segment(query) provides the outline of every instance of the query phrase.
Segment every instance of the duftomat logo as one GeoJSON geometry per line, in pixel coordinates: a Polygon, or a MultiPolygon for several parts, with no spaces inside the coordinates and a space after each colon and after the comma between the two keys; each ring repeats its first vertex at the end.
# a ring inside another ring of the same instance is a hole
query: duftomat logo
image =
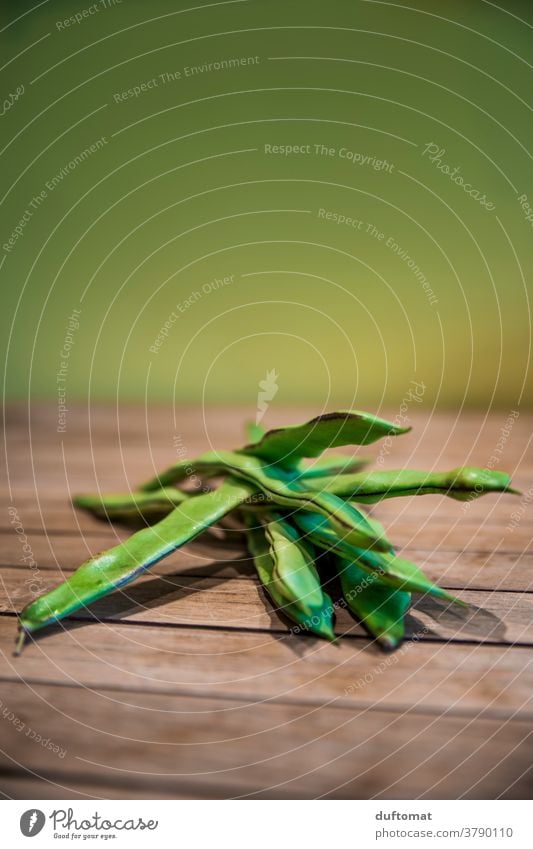
{"type": "Polygon", "coordinates": [[[45,814],[41,811],[37,809],[30,809],[22,814],[20,821],[20,828],[23,835],[27,837],[33,837],[40,833],[46,821],[45,814]]]}

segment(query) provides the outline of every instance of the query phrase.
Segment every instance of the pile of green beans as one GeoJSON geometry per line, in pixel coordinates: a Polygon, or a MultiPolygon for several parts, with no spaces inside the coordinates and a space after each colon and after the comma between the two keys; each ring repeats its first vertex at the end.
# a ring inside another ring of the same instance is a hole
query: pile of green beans
{"type": "Polygon", "coordinates": [[[327,449],[350,445],[368,445],[383,437],[396,436],[410,430],[364,412],[342,411],[321,415],[305,423],[264,432],[255,424],[248,427],[249,444],[235,451],[209,451],[193,461],[179,462],[127,494],[76,497],[75,504],[104,519],[143,526],[124,542],[86,561],[69,579],[25,607],[19,618],[18,653],[26,637],[128,584],[162,558],[220,522],[230,513],[236,516],[262,586],[275,608],[294,624],[293,633],[307,632],[334,641],[334,621],[337,605],[346,607],[384,649],[395,649],[405,637],[405,618],[413,593],[430,594],[449,603],[463,603],[428,579],[417,565],[397,555],[381,524],[362,510],[361,505],[404,495],[440,494],[464,501],[492,492],[513,492],[509,475],[491,469],[461,468],[446,472],[426,472],[405,470],[361,472],[367,461],[358,455],[330,454],[319,457],[327,449]],[[185,487],[192,472],[206,484],[199,493],[185,487]],[[340,594],[335,604],[325,588],[340,594]]]}

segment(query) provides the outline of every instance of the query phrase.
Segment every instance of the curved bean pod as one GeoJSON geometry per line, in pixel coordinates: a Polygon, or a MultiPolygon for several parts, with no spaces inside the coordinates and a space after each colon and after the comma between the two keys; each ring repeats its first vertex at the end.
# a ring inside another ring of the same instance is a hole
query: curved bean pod
{"type": "Polygon", "coordinates": [[[375,639],[385,648],[392,650],[400,644],[405,635],[404,617],[410,605],[411,597],[409,592],[388,586],[352,561],[341,557],[335,559],[344,598],[351,610],[375,639]]]}
{"type": "Polygon", "coordinates": [[[276,585],[280,592],[289,602],[294,603],[306,614],[311,616],[315,608],[321,608],[323,601],[323,594],[318,573],[314,564],[312,555],[301,540],[296,530],[285,520],[278,516],[273,516],[265,525],[265,534],[270,546],[270,551],[274,564],[273,574],[276,585]]]}
{"type": "Polygon", "coordinates": [[[309,537],[314,545],[337,554],[348,560],[355,562],[365,571],[378,576],[383,583],[395,588],[410,592],[429,593],[442,599],[464,605],[462,601],[456,598],[429,580],[417,565],[390,552],[379,552],[362,549],[352,545],[344,539],[340,538],[326,520],[304,511],[297,511],[293,517],[295,522],[309,537]]]}
{"type": "MultiPolygon", "coordinates": [[[[258,458],[245,455],[239,452],[222,451],[206,453],[199,458],[195,468],[199,468],[199,463],[212,474],[227,474],[247,481],[253,484],[279,505],[286,507],[301,508],[318,513],[329,519],[338,532],[350,542],[356,545],[383,551],[390,550],[391,545],[362,515],[356,508],[334,494],[324,490],[311,491],[295,479],[295,474],[273,466],[267,467],[258,458]]],[[[143,491],[150,491],[173,484],[175,465],[142,487],[143,491]]]]}
{"type": "Polygon", "coordinates": [[[249,520],[246,530],[247,544],[254,561],[255,568],[262,585],[276,607],[300,627],[328,640],[335,640],[335,635],[333,629],[333,602],[326,592],[322,592],[322,602],[320,606],[314,608],[312,615],[305,614],[298,605],[290,603],[278,590],[277,583],[273,578],[274,562],[270,550],[270,546],[262,526],[254,524],[253,520],[249,520]]]}
{"type": "Polygon", "coordinates": [[[260,440],[244,447],[241,452],[258,457],[267,462],[291,469],[301,457],[315,458],[326,449],[349,445],[366,445],[386,436],[407,433],[411,428],[402,428],[393,423],[364,412],[348,410],[329,413],[318,416],[303,424],[274,429],[266,432],[260,440]]]}

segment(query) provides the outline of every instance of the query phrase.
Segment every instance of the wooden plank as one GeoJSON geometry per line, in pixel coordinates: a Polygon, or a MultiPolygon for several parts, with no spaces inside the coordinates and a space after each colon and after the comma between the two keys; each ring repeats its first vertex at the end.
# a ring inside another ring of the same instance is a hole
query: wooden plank
{"type": "MultiPolygon", "coordinates": [[[[176,796],[270,798],[445,798],[450,797],[489,798],[506,791],[511,798],[528,798],[532,785],[528,772],[531,762],[531,727],[527,722],[390,712],[377,709],[349,710],[322,706],[315,708],[292,704],[226,702],[216,699],[141,693],[133,706],[122,690],[89,691],[70,686],[34,686],[31,690],[24,684],[12,685],[6,704],[13,721],[23,725],[17,733],[6,734],[6,719],[0,726],[5,762],[22,775],[26,769],[35,778],[44,772],[43,788],[52,778],[64,789],[72,783],[77,793],[82,782],[106,796],[118,780],[135,796],[142,787],[149,798],[176,796]],[[36,740],[36,733],[44,737],[45,745],[36,740]]],[[[1,784],[9,792],[10,778],[1,784]]],[[[57,788],[57,796],[65,796],[64,790],[57,788]]]]}
{"type": "MultiPolygon", "coordinates": [[[[504,589],[514,591],[533,591],[533,552],[530,545],[528,551],[508,552],[504,550],[493,551],[482,548],[478,551],[449,549],[437,545],[431,548],[405,546],[405,555],[423,567],[431,579],[451,589],[504,589]]],[[[28,541],[39,572],[60,568],[66,573],[74,569],[90,556],[115,544],[127,536],[128,531],[99,524],[94,534],[77,533],[44,535],[36,532],[27,532],[28,541]]],[[[206,535],[175,553],[153,568],[156,575],[172,571],[199,576],[215,574],[219,577],[226,575],[253,574],[253,568],[239,539],[217,542],[206,535]]],[[[17,567],[28,574],[21,580],[26,580],[30,573],[28,565],[22,559],[24,555],[19,536],[12,530],[0,536],[0,567],[17,567]]]]}
{"type": "MultiPolygon", "coordinates": [[[[221,447],[237,446],[243,442],[243,422],[251,417],[248,409],[211,408],[201,411],[197,408],[185,408],[176,412],[176,421],[170,408],[156,407],[146,411],[138,407],[126,407],[118,411],[115,406],[97,405],[91,409],[90,418],[86,407],[73,407],[69,414],[67,433],[56,433],[56,411],[52,405],[34,405],[32,427],[28,427],[26,407],[15,405],[8,413],[7,439],[10,465],[20,461],[19,474],[25,469],[33,481],[32,464],[39,471],[65,476],[63,451],[67,460],[67,469],[71,474],[80,469],[86,474],[95,460],[97,467],[110,463],[119,471],[123,465],[132,473],[151,474],[153,468],[168,465],[176,455],[174,439],[179,436],[190,458],[214,444],[221,447]]],[[[432,416],[412,410],[413,431],[386,446],[382,443],[363,450],[363,454],[379,458],[386,468],[407,464],[416,467],[442,468],[465,464],[506,468],[513,472],[518,465],[526,483],[533,464],[533,454],[530,448],[531,434],[531,414],[521,414],[502,443],[501,430],[508,415],[495,413],[482,420],[478,413],[461,413],[460,417],[440,412],[432,416]]],[[[270,410],[268,425],[275,426],[309,418],[317,411],[300,409],[270,410]]],[[[395,414],[393,410],[383,413],[393,418],[395,414]]]]}
{"type": "MultiPolygon", "coordinates": [[[[508,532],[500,526],[481,524],[460,525],[447,522],[428,522],[424,523],[402,520],[396,523],[386,522],[387,535],[397,547],[453,551],[462,551],[467,548],[473,551],[501,551],[519,553],[532,549],[532,538],[529,524],[523,521],[514,532],[508,532]]],[[[92,545],[92,537],[97,536],[107,540],[107,546],[112,545],[117,533],[122,534],[123,529],[120,525],[113,526],[103,523],[96,524],[91,521],[90,525],[84,521],[79,530],[84,532],[85,539],[92,545]]],[[[24,523],[23,515],[19,513],[24,531],[37,537],[49,532],[58,532],[45,520],[46,527],[33,527],[24,523]]],[[[11,545],[9,539],[11,528],[5,528],[0,534],[0,539],[3,546],[11,545]]],[[[71,534],[79,529],[74,515],[71,527],[61,534],[71,534]]]]}
{"type": "MultiPolygon", "coordinates": [[[[44,470],[64,469],[63,456],[76,468],[90,468],[101,460],[107,459],[119,467],[123,465],[143,472],[172,463],[177,455],[177,449],[191,460],[198,454],[213,447],[237,448],[244,443],[241,421],[234,421],[230,427],[210,427],[207,432],[203,430],[202,422],[190,419],[180,429],[170,426],[157,434],[147,433],[143,422],[139,423],[137,432],[132,430],[132,422],[121,423],[114,422],[104,429],[85,428],[78,433],[57,434],[42,428],[41,422],[33,431],[8,427],[6,433],[10,466],[16,462],[31,469],[42,464],[44,470]]],[[[416,434],[397,438],[391,445],[390,451],[383,452],[384,442],[363,448],[346,446],[343,453],[362,456],[381,468],[392,468],[406,464],[414,468],[440,469],[466,465],[505,469],[514,474],[531,469],[533,462],[531,446],[531,414],[525,418],[521,432],[513,431],[513,435],[498,455],[494,454],[496,439],[483,437],[462,438],[443,445],[437,416],[424,435],[416,434]]],[[[302,419],[298,414],[292,421],[302,419]]]]}
{"type": "Polygon", "coordinates": [[[255,702],[260,699],[309,704],[329,703],[353,709],[370,705],[398,710],[461,712],[470,715],[533,717],[533,658],[526,648],[456,643],[410,642],[388,656],[365,640],[345,640],[332,644],[299,635],[139,624],[76,622],[44,634],[17,659],[12,656],[15,632],[15,617],[0,616],[0,678],[6,681],[24,680],[30,683],[75,683],[92,688],[112,687],[139,693],[155,692],[218,696],[255,702]]]}
{"type": "Polygon", "coordinates": [[[437,549],[460,551],[467,549],[476,551],[499,550],[520,553],[531,546],[531,533],[525,524],[521,524],[514,533],[506,533],[505,529],[489,525],[464,527],[451,525],[438,526],[431,522],[423,524],[403,520],[396,523],[387,523],[387,533],[393,543],[399,547],[437,549]]]}
{"type": "MultiPolygon", "coordinates": [[[[33,799],[51,800],[58,799],[79,800],[90,799],[131,800],[152,798],[163,799],[197,799],[199,795],[188,792],[186,787],[180,794],[175,793],[173,788],[161,786],[156,792],[150,792],[146,783],[135,786],[119,781],[115,775],[112,781],[103,783],[101,776],[94,779],[81,776],[70,772],[59,775],[52,771],[41,769],[36,776],[22,768],[0,769],[0,799],[28,800],[33,799]]],[[[206,795],[202,794],[201,799],[218,799],[220,795],[206,795]]]]}
{"type": "MultiPolygon", "coordinates": [[[[128,532],[120,529],[114,529],[104,534],[100,533],[92,535],[76,534],[53,535],[47,536],[29,533],[27,537],[31,553],[25,553],[18,536],[14,533],[4,535],[0,534],[0,569],[7,567],[17,568],[26,574],[23,580],[30,575],[57,569],[65,573],[71,572],[87,559],[105,549],[117,544],[128,536],[128,532]],[[32,568],[22,559],[26,556],[32,556],[38,566],[32,568]]],[[[240,534],[238,540],[218,541],[207,535],[203,535],[167,557],[153,568],[157,574],[164,574],[169,571],[180,570],[200,575],[213,573],[229,575],[252,574],[253,568],[247,553],[240,543],[240,534]]]]}
{"type": "MultiPolygon", "coordinates": [[[[96,477],[104,476],[109,469],[119,481],[125,474],[132,486],[164,469],[176,461],[178,455],[171,442],[162,444],[155,447],[150,444],[132,445],[109,445],[103,442],[94,446],[89,442],[81,441],[77,444],[64,445],[24,443],[13,445],[8,438],[8,466],[13,486],[18,481],[31,485],[41,477],[66,481],[73,476],[85,476],[89,482],[96,477]]],[[[452,454],[444,454],[437,462],[430,452],[402,453],[381,466],[372,462],[372,457],[365,456],[370,460],[369,469],[391,469],[407,467],[415,469],[447,470],[466,465],[485,468],[486,458],[482,456],[469,457],[467,450],[457,447],[452,454]]],[[[527,488],[531,483],[532,457],[516,455],[497,467],[512,475],[518,488],[527,488]]],[[[184,456],[194,464],[194,458],[210,448],[209,444],[203,443],[190,448],[184,456]]],[[[225,439],[223,444],[217,442],[216,448],[237,448],[239,443],[225,439]]]]}
{"type": "MultiPolygon", "coordinates": [[[[533,498],[527,502],[506,496],[491,495],[469,502],[461,503],[439,496],[414,497],[389,500],[374,506],[364,505],[365,510],[377,516],[388,526],[407,520],[422,524],[426,522],[443,527],[454,525],[477,527],[487,525],[503,528],[513,523],[513,514],[520,509],[520,524],[527,526],[533,514],[533,498]]],[[[89,530],[100,529],[106,526],[86,511],[75,508],[70,501],[68,488],[66,484],[62,491],[53,493],[45,489],[38,493],[31,489],[23,496],[18,489],[12,499],[0,493],[0,530],[11,530],[13,513],[8,511],[15,509],[20,519],[28,529],[39,529],[71,531],[79,526],[89,530]]]]}
{"type": "Polygon", "coordinates": [[[406,553],[409,558],[420,565],[431,579],[445,587],[456,590],[460,588],[531,592],[533,588],[533,552],[519,553],[500,551],[462,551],[456,552],[439,549],[429,551],[406,547],[406,553]]]}
{"type": "MultiPolygon", "coordinates": [[[[212,577],[194,577],[168,572],[160,576],[146,574],[130,587],[112,594],[70,617],[74,620],[92,618],[103,621],[140,622],[155,625],[164,624],[278,631],[284,633],[292,626],[289,621],[275,610],[256,580],[252,578],[212,577]]],[[[469,604],[468,610],[427,597],[415,597],[407,624],[407,635],[412,636],[424,631],[422,638],[533,645],[533,593],[467,591],[457,591],[457,596],[469,604]]],[[[38,594],[43,594],[68,576],[52,569],[36,581],[32,575],[24,581],[19,569],[3,569],[0,578],[0,611],[17,613],[38,594]]],[[[366,636],[364,629],[358,625],[344,607],[342,600],[336,602],[336,633],[340,635],[366,636]]],[[[326,589],[335,600],[339,598],[337,585],[327,585],[326,589]]]]}
{"type": "MultiPolygon", "coordinates": [[[[26,476],[28,483],[33,483],[35,473],[37,478],[66,479],[72,476],[84,475],[105,474],[108,467],[117,477],[122,477],[126,469],[132,486],[166,468],[178,459],[178,455],[169,439],[164,444],[153,446],[149,444],[117,445],[104,442],[95,445],[88,443],[61,445],[48,444],[36,445],[32,441],[31,446],[23,442],[9,447],[9,469],[16,480],[26,476]]],[[[413,456],[406,452],[379,468],[395,468],[407,466],[414,469],[449,470],[464,465],[485,467],[486,461],[484,457],[468,458],[461,447],[456,447],[453,453],[445,455],[436,462],[433,456],[427,452],[418,452],[413,456]]],[[[533,461],[528,457],[517,456],[514,460],[509,459],[501,468],[514,476],[519,487],[529,480],[533,461]]],[[[194,464],[194,458],[209,449],[209,445],[203,444],[190,449],[185,456],[194,464]]],[[[239,442],[233,443],[226,438],[223,445],[216,445],[217,448],[239,448],[239,442]]],[[[372,461],[367,449],[365,456],[372,461]]],[[[377,467],[370,462],[369,469],[377,467]]]]}
{"type": "MultiPolygon", "coordinates": [[[[67,438],[77,433],[84,433],[89,429],[113,433],[119,428],[134,435],[145,434],[152,429],[164,432],[177,427],[196,433],[205,438],[215,433],[235,432],[242,436],[243,423],[255,416],[255,408],[243,405],[230,406],[211,405],[207,408],[193,405],[182,404],[174,408],[166,404],[152,404],[147,408],[138,404],[120,404],[100,402],[88,408],[86,404],[70,404],[66,434],[57,434],[58,438],[67,438]]],[[[475,410],[429,412],[419,407],[411,406],[409,416],[412,432],[392,441],[393,447],[430,444],[433,439],[435,452],[445,447],[452,447],[461,441],[474,444],[486,442],[491,444],[501,437],[501,428],[505,426],[510,411],[493,411],[486,415],[475,410]]],[[[57,411],[54,405],[46,402],[32,402],[30,410],[24,401],[7,405],[7,427],[16,435],[22,435],[30,422],[35,429],[36,437],[48,438],[57,431],[57,411]]],[[[316,407],[271,405],[264,423],[266,427],[277,427],[309,419],[317,414],[316,407]]],[[[504,447],[512,446],[518,437],[528,437],[531,413],[524,410],[513,422],[504,447]]],[[[372,411],[392,420],[398,411],[391,407],[372,411]]]]}

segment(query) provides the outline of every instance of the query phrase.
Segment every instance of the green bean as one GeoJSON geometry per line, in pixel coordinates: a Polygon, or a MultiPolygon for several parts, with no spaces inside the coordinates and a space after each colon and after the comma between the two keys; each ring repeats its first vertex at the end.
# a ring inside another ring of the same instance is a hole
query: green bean
{"type": "Polygon", "coordinates": [[[224,473],[224,465],[218,460],[217,452],[209,452],[196,458],[192,461],[188,460],[182,460],[177,462],[160,474],[153,478],[141,484],[137,489],[141,492],[149,492],[167,488],[191,478],[193,475],[198,476],[202,475],[206,478],[213,477],[224,473]]]}
{"type": "Polygon", "coordinates": [[[393,423],[363,412],[355,411],[340,411],[321,415],[302,425],[291,426],[270,430],[258,441],[246,446],[242,449],[243,453],[258,457],[265,461],[286,468],[292,468],[301,457],[316,457],[326,449],[349,445],[366,445],[388,435],[397,435],[408,432],[410,428],[399,427],[393,423]]]}
{"type": "MultiPolygon", "coordinates": [[[[166,489],[182,482],[192,475],[202,476],[207,479],[225,474],[232,470],[235,463],[239,464],[248,459],[240,452],[221,452],[211,451],[199,456],[193,461],[179,461],[155,477],[141,484],[138,488],[139,492],[152,492],[166,489]]],[[[331,458],[325,458],[310,466],[298,464],[293,468],[289,469],[267,465],[256,459],[256,468],[261,468],[264,474],[295,484],[301,483],[303,487],[315,490],[326,489],[330,484],[337,485],[331,476],[346,473],[363,466],[367,461],[361,458],[353,458],[335,455],[331,458]],[[307,487],[307,480],[312,480],[312,484],[307,487]]]]}
{"type": "MultiPolygon", "coordinates": [[[[295,478],[295,471],[289,472],[273,466],[267,467],[256,457],[243,455],[239,452],[222,451],[206,453],[198,459],[203,468],[211,474],[229,474],[254,484],[279,505],[286,507],[303,508],[320,514],[330,519],[332,523],[349,542],[357,545],[386,551],[391,547],[389,542],[365,521],[361,520],[361,513],[353,506],[331,493],[324,491],[309,492],[295,478]]],[[[150,491],[169,486],[175,481],[174,475],[176,466],[172,466],[155,479],[143,485],[142,491],[150,491]]],[[[178,475],[182,471],[179,463],[178,475]]]]}
{"type": "Polygon", "coordinates": [[[130,520],[141,519],[147,523],[154,518],[162,518],[192,495],[174,488],[167,488],[148,493],[140,492],[133,492],[122,494],[110,494],[103,496],[80,495],[74,497],[73,502],[76,506],[87,510],[99,518],[105,518],[121,522],[130,520]]]}
{"type": "Polygon", "coordinates": [[[291,604],[283,594],[279,592],[277,580],[273,578],[274,568],[274,562],[264,528],[260,525],[256,525],[253,518],[249,517],[246,530],[247,544],[254,561],[255,568],[262,585],[276,607],[298,625],[315,634],[329,640],[335,640],[333,628],[333,604],[331,598],[322,590],[322,598],[320,606],[314,606],[311,616],[304,612],[298,604],[291,604]]]}
{"type": "Polygon", "coordinates": [[[405,634],[404,617],[410,605],[411,596],[409,592],[386,585],[374,575],[370,574],[354,562],[337,556],[336,563],[344,598],[351,610],[370,633],[385,648],[394,649],[401,643],[405,634]]]}
{"type": "Polygon", "coordinates": [[[78,568],[70,578],[57,587],[26,606],[20,615],[19,626],[21,630],[19,651],[26,635],[63,618],[78,609],[133,581],[150,566],[197,536],[208,527],[246,500],[252,491],[248,485],[227,480],[218,490],[188,499],[157,524],[133,534],[128,540],[92,558],[78,568]]]}
{"type": "MultiPolygon", "coordinates": [[[[470,500],[492,492],[519,493],[511,485],[511,477],[503,472],[472,467],[465,467],[445,472],[434,473],[414,470],[396,470],[372,472],[361,474],[342,474],[338,477],[328,474],[346,467],[341,463],[350,461],[350,457],[345,458],[327,458],[309,470],[301,469],[297,475],[283,473],[286,479],[315,492],[326,491],[343,498],[352,499],[360,503],[372,503],[395,497],[428,494],[446,495],[457,500],[470,500]]],[[[160,490],[153,490],[153,494],[144,492],[128,496],[80,497],[74,501],[77,505],[91,509],[94,514],[120,520],[137,513],[145,517],[164,515],[164,504],[168,503],[168,513],[172,504],[180,503],[186,495],[168,487],[160,490]]],[[[220,474],[224,467],[212,458],[200,460],[204,469],[212,474],[220,474]]],[[[270,499],[264,501],[264,507],[268,505],[270,499]]]]}
{"type": "Polygon", "coordinates": [[[429,593],[442,599],[463,605],[465,604],[429,580],[417,565],[390,552],[378,552],[366,550],[352,545],[347,541],[339,537],[329,522],[306,511],[297,511],[293,516],[294,522],[307,534],[314,545],[337,554],[356,563],[365,571],[378,576],[382,582],[394,588],[412,592],[429,593]]]}
{"type": "MultiPolygon", "coordinates": [[[[298,464],[299,479],[341,474],[351,472],[361,468],[369,462],[367,458],[340,454],[329,454],[327,457],[318,459],[311,465],[298,464]]],[[[249,443],[256,443],[260,441],[266,432],[262,426],[253,422],[248,422],[245,427],[245,432],[249,443]]]]}
{"type": "MultiPolygon", "coordinates": [[[[234,468],[231,459],[238,465],[243,458],[235,452],[223,452],[211,451],[203,454],[191,461],[180,461],[174,464],[155,477],[141,484],[138,488],[140,492],[152,492],[170,487],[183,481],[193,473],[202,475],[207,478],[233,473],[234,468]]],[[[282,472],[284,479],[292,481],[292,477],[282,472]]]]}
{"type": "Polygon", "coordinates": [[[324,477],[317,480],[306,481],[306,486],[310,489],[331,492],[341,497],[364,503],[373,503],[393,497],[429,494],[445,495],[457,500],[470,500],[492,492],[501,492],[518,493],[511,486],[511,477],[503,472],[472,467],[463,467],[444,472],[430,472],[411,470],[396,470],[372,472],[334,477],[324,477]]]}
{"type": "Polygon", "coordinates": [[[312,616],[314,608],[321,607],[323,594],[318,573],[314,564],[312,555],[289,522],[274,514],[265,526],[265,533],[270,546],[270,552],[274,562],[274,579],[279,591],[289,602],[297,604],[305,614],[312,616]]]}
{"type": "Polygon", "coordinates": [[[290,473],[284,476],[277,468],[264,466],[257,458],[240,456],[237,452],[220,452],[220,456],[235,476],[242,476],[255,484],[277,504],[292,508],[303,508],[327,517],[335,528],[344,535],[346,539],[354,544],[379,550],[389,550],[391,547],[381,530],[378,534],[375,526],[368,522],[361,511],[331,493],[325,492],[308,492],[304,483],[300,484],[290,473]]]}
{"type": "MultiPolygon", "coordinates": [[[[197,497],[197,492],[186,492],[168,487],[164,489],[147,492],[134,491],[127,493],[104,495],[81,495],[73,497],[73,504],[86,510],[99,519],[105,519],[132,526],[141,522],[146,525],[153,524],[168,515],[175,507],[190,497],[197,497]]],[[[276,505],[273,499],[258,489],[241,505],[241,509],[247,512],[259,512],[263,513],[276,505]]],[[[384,533],[382,526],[378,533],[384,533]]]]}
{"type": "MultiPolygon", "coordinates": [[[[258,441],[246,446],[236,453],[257,457],[268,463],[275,463],[280,474],[282,469],[294,472],[301,457],[316,458],[323,450],[350,444],[367,445],[387,435],[397,435],[407,432],[411,428],[401,428],[392,423],[363,412],[349,411],[342,411],[319,416],[302,425],[285,427],[266,432],[258,441]]],[[[180,461],[161,474],[141,485],[140,490],[147,491],[162,488],[185,479],[190,475],[192,465],[195,473],[215,474],[219,473],[221,464],[216,462],[216,452],[209,452],[192,461],[186,460],[180,461]]]]}

